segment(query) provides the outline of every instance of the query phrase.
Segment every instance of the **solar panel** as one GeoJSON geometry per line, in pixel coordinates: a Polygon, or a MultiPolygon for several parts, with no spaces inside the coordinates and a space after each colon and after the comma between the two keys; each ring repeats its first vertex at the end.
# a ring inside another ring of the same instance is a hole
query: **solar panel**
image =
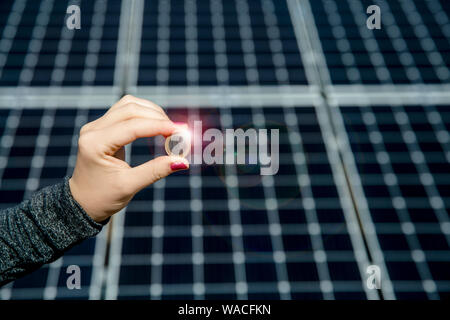
{"type": "MultiPolygon", "coordinates": [[[[176,173],[139,192],[131,203],[96,237],[73,248],[60,259],[0,289],[0,299],[420,299],[449,298],[449,245],[450,109],[448,105],[449,61],[449,2],[442,0],[374,0],[301,0],[211,0],[105,1],[7,0],[0,4],[0,209],[13,206],[42,187],[56,183],[74,170],[78,131],[83,124],[101,116],[122,93],[133,93],[162,105],[172,120],[191,123],[201,119],[204,128],[280,129],[279,170],[275,176],[260,176],[260,165],[192,165],[189,171],[176,173]],[[65,26],[66,8],[71,3],[81,7],[82,29],[69,31],[65,26]],[[366,7],[374,4],[381,7],[382,29],[368,30],[366,7]],[[68,265],[80,265],[82,290],[69,290],[66,285],[68,265]],[[366,285],[368,265],[378,265],[382,273],[381,290],[372,290],[366,285]]],[[[127,160],[133,167],[165,153],[163,138],[137,140],[127,148],[127,160]]]]}
{"type": "Polygon", "coordinates": [[[427,299],[448,298],[450,289],[448,285],[450,264],[448,260],[450,249],[449,210],[450,206],[449,189],[450,160],[448,131],[450,110],[447,106],[387,106],[341,107],[355,159],[376,231],[397,299],[427,299]]]}
{"type": "Polygon", "coordinates": [[[117,1],[59,1],[49,0],[29,1],[23,0],[13,1],[2,1],[0,8],[2,18],[0,24],[1,39],[0,44],[0,86],[70,86],[91,85],[112,85],[114,76],[121,2],[117,1]],[[65,20],[67,7],[71,4],[78,4],[82,9],[81,15],[82,25],[81,29],[75,31],[67,29],[65,20]]]}
{"type": "Polygon", "coordinates": [[[450,50],[450,31],[448,22],[450,10],[448,1],[432,0],[428,1],[416,0],[387,1],[383,0],[371,1],[347,0],[343,1],[331,0],[309,1],[313,12],[323,50],[333,84],[352,84],[356,83],[371,84],[381,84],[392,81],[397,84],[422,83],[448,83],[450,79],[449,67],[450,63],[448,59],[450,50]],[[365,10],[371,5],[376,5],[380,7],[382,26],[380,30],[369,30],[366,26],[367,15],[365,10]]]}
{"type": "Polygon", "coordinates": [[[170,1],[145,1],[138,81],[138,85],[171,85],[175,86],[196,85],[248,85],[307,84],[298,47],[286,3],[282,1],[249,1],[243,0],[221,1],[200,1],[182,0],[170,1]]]}

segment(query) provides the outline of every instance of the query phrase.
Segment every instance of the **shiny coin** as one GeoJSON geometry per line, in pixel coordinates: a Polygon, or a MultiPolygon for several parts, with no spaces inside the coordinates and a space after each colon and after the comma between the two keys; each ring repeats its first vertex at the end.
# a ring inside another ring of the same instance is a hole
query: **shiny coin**
{"type": "Polygon", "coordinates": [[[165,143],[165,147],[166,153],[170,156],[176,156],[185,157],[189,154],[191,147],[191,133],[187,130],[181,130],[176,132],[170,136],[166,138],[165,143]]]}

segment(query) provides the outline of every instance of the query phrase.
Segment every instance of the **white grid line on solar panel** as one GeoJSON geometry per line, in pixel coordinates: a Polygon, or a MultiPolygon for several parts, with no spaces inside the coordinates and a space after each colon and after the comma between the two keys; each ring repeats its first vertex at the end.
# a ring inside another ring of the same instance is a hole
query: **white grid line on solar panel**
{"type": "MultiPolygon", "coordinates": [[[[198,107],[220,107],[216,101],[224,100],[228,102],[230,107],[238,107],[243,104],[250,105],[252,100],[260,95],[263,105],[295,104],[299,106],[310,105],[317,99],[318,93],[312,87],[304,86],[288,86],[282,87],[270,86],[264,87],[256,86],[253,87],[138,87],[137,92],[132,89],[127,92],[151,100],[165,107],[187,106],[198,107]]],[[[0,109],[10,108],[12,103],[16,103],[16,100],[20,100],[20,106],[28,108],[56,107],[63,108],[73,108],[75,100],[79,108],[107,107],[113,104],[120,91],[118,87],[97,87],[87,86],[85,87],[61,87],[31,88],[9,87],[0,88],[0,109]],[[48,101],[53,101],[53,105],[49,105],[48,101]]]]}
{"type": "MultiPolygon", "coordinates": [[[[192,264],[192,254],[188,253],[183,254],[177,253],[166,253],[162,255],[158,254],[137,254],[125,253],[123,256],[123,261],[122,266],[148,266],[150,261],[162,261],[166,265],[175,265],[192,264]]],[[[286,263],[316,263],[316,255],[312,252],[286,252],[286,263]]],[[[233,257],[233,253],[224,253],[216,252],[214,253],[205,253],[203,257],[204,261],[204,264],[231,264],[233,257]]],[[[327,251],[327,260],[330,262],[346,262],[351,261],[354,257],[352,251],[344,250],[327,251]]],[[[266,254],[262,252],[260,253],[247,254],[246,262],[251,263],[273,263],[273,257],[272,253],[266,254]]],[[[400,256],[394,258],[399,261],[403,261],[408,257],[400,256]]],[[[442,256],[435,257],[435,259],[441,259],[445,252],[441,252],[442,256]]],[[[145,236],[139,241],[146,241],[145,236]]],[[[186,235],[190,234],[190,230],[186,231],[186,235]]]]}
{"type": "MultiPolygon", "coordinates": [[[[387,260],[392,261],[410,262],[412,255],[410,250],[386,250],[385,254],[387,260]]],[[[447,250],[437,250],[429,251],[429,249],[426,253],[426,261],[431,262],[449,262],[450,260],[449,255],[447,250]]],[[[391,224],[385,224],[389,226],[381,226],[379,233],[383,235],[386,231],[386,234],[392,234],[392,231],[383,230],[391,225],[397,234],[402,232],[398,227],[398,223],[393,223],[391,224]]],[[[425,223],[421,224],[417,224],[416,229],[418,233],[424,232],[429,233],[431,229],[427,228],[422,230],[421,226],[426,225],[425,223]]],[[[439,279],[433,279],[437,283],[445,283],[447,280],[439,279]]],[[[414,257],[421,257],[421,255],[416,252],[414,257]]],[[[440,233],[439,229],[434,231],[436,234],[440,233]]],[[[434,228],[435,224],[429,224],[434,228]]],[[[436,286],[439,287],[439,285],[436,286]]]]}
{"type": "MultiPolygon", "coordinates": [[[[177,211],[181,205],[183,207],[189,206],[190,202],[185,200],[179,200],[171,199],[170,203],[166,205],[165,212],[177,211]]],[[[222,204],[216,200],[223,200],[221,199],[211,200],[207,200],[203,199],[202,201],[204,207],[211,211],[220,211],[224,209],[222,204]]],[[[321,198],[323,203],[317,205],[316,207],[322,209],[332,209],[339,208],[338,201],[333,198],[328,198],[324,197],[326,198],[321,198]]],[[[303,208],[301,200],[291,199],[290,198],[290,202],[283,203],[283,208],[288,209],[303,208]]],[[[247,198],[246,201],[248,204],[248,206],[261,204],[260,199],[256,199],[247,198]]],[[[140,211],[139,206],[143,205],[142,206],[144,212],[145,211],[144,206],[145,202],[141,202],[137,201],[133,206],[136,207],[138,212],[140,211]]]]}
{"type": "MultiPolygon", "coordinates": [[[[227,202],[229,214],[230,228],[230,232],[232,237],[233,265],[234,268],[235,286],[236,295],[238,299],[248,299],[248,286],[245,265],[245,253],[242,231],[242,224],[240,208],[240,199],[236,197],[237,185],[236,186],[227,188],[227,195],[228,199],[227,202]]],[[[222,128],[231,127],[233,122],[232,116],[230,110],[226,109],[220,109],[220,124],[222,128]]],[[[225,169],[225,181],[237,181],[237,176],[236,169],[233,165],[225,169]]]]}
{"type": "MultiPolygon", "coordinates": [[[[169,66],[171,57],[168,53],[170,46],[170,37],[177,37],[177,25],[180,21],[171,21],[171,9],[167,2],[160,1],[158,10],[157,19],[146,19],[146,21],[158,21],[158,26],[156,34],[158,41],[155,49],[144,47],[141,56],[145,55],[146,50],[156,51],[158,55],[151,56],[147,59],[156,59],[154,61],[141,58],[141,77],[143,77],[142,66],[156,64],[156,80],[143,80],[139,82],[153,82],[160,85],[165,85],[171,81],[171,72],[175,75],[176,70],[181,72],[178,76],[183,77],[182,73],[186,73],[186,80],[181,80],[176,84],[197,83],[208,77],[207,75],[202,77],[198,74],[209,70],[200,67],[208,61],[204,58],[200,60],[198,55],[202,56],[204,51],[199,51],[199,43],[206,44],[213,41],[214,56],[216,61],[214,65],[217,80],[209,80],[214,83],[223,84],[230,83],[229,63],[225,54],[227,47],[225,36],[224,16],[221,2],[210,2],[212,33],[212,41],[203,34],[199,34],[198,29],[203,29],[204,17],[200,18],[200,25],[195,13],[195,2],[186,1],[185,6],[184,24],[187,26],[184,30],[186,41],[185,48],[186,54],[185,61],[180,64],[181,69],[169,66]],[[182,70],[184,65],[186,70],[182,70]]],[[[281,51],[282,47],[280,40],[276,14],[273,13],[274,9],[273,3],[269,1],[264,1],[262,7],[265,24],[267,24],[270,47],[269,51],[281,51]]],[[[255,45],[251,37],[251,26],[247,3],[243,1],[237,1],[230,5],[236,5],[241,38],[245,43],[243,49],[251,48],[255,45]]],[[[274,78],[285,79],[288,74],[284,55],[272,52],[272,61],[275,71],[274,78]]],[[[254,55],[245,53],[244,66],[254,77],[257,72],[256,60],[254,55]]],[[[201,5],[202,15],[207,13],[201,5]]],[[[147,76],[155,73],[146,71],[147,76]]],[[[300,63],[300,57],[298,52],[291,55],[297,54],[300,63]]],[[[300,75],[301,67],[297,66],[300,75]]],[[[173,10],[177,15],[179,10],[173,10]]],[[[144,21],[143,28],[147,27],[144,21]]],[[[177,39],[181,42],[185,40],[177,39]]]]}
{"type": "Polygon", "coordinates": [[[81,109],[107,108],[116,102],[119,96],[119,90],[115,87],[103,87],[98,89],[91,87],[82,87],[64,88],[60,87],[32,88],[21,88],[17,87],[13,88],[8,87],[0,89],[0,109],[9,109],[13,107],[31,109],[53,108],[64,109],[72,109],[75,107],[81,109]],[[11,89],[9,93],[1,90],[6,90],[11,89]]]}
{"type": "MultiPolygon", "coordinates": [[[[390,72],[387,68],[379,66],[380,59],[385,55],[378,49],[374,50],[374,46],[378,46],[379,42],[385,39],[367,40],[374,32],[366,28],[365,21],[367,17],[361,3],[357,1],[348,2],[349,9],[353,13],[355,26],[354,30],[359,29],[359,36],[368,53],[368,61],[362,61],[366,56],[355,56],[351,51],[351,45],[345,35],[352,29],[343,27],[348,25],[348,19],[342,23],[340,13],[344,14],[342,2],[338,5],[332,1],[328,1],[319,9],[315,1],[313,7],[318,14],[324,10],[328,19],[328,25],[318,22],[318,26],[322,32],[321,39],[325,45],[336,44],[341,56],[341,62],[333,62],[331,55],[332,49],[325,49],[327,61],[333,70],[332,75],[334,83],[359,82],[371,82],[375,81],[383,83],[389,75],[398,77],[400,69],[395,73],[390,72]],[[367,67],[375,67],[375,73],[373,79],[363,79],[357,74],[358,68],[353,66],[359,60],[366,67],[364,75],[371,74],[367,67]],[[338,79],[340,63],[346,68],[346,78],[338,79]],[[324,31],[332,31],[333,33],[331,41],[325,38],[324,31]]],[[[395,82],[417,82],[421,74],[425,75],[426,69],[434,69],[435,74],[430,78],[432,82],[447,82],[450,75],[441,53],[437,48],[435,41],[430,35],[428,26],[424,24],[420,15],[414,8],[414,3],[402,1],[402,9],[394,14],[392,13],[387,1],[377,2],[383,9],[383,33],[386,29],[390,41],[388,45],[393,46],[395,57],[399,61],[399,65],[406,70],[402,78],[395,79],[395,82]],[[400,39],[402,34],[411,29],[403,27],[400,29],[395,20],[400,18],[399,14],[403,13],[414,27],[414,33],[410,36],[420,38],[418,51],[422,50],[426,56],[425,60],[421,64],[430,64],[430,67],[418,65],[411,54],[403,51],[409,48],[404,38],[400,39]]],[[[352,44],[354,47],[356,38],[352,38],[352,44]]],[[[350,37],[356,36],[352,31],[350,37]]],[[[378,31],[378,39],[382,36],[378,31]]],[[[353,15],[347,14],[349,19],[353,15]]],[[[440,28],[445,32],[445,27],[440,28]]],[[[426,1],[428,4],[433,1],[426,1]]],[[[394,59],[394,55],[389,58],[394,59]]]]}
{"type": "MultiPolygon", "coordinates": [[[[103,33],[107,8],[107,2],[97,0],[92,8],[83,7],[83,13],[93,19],[89,22],[89,38],[83,63],[81,63],[82,56],[79,52],[78,46],[71,46],[79,43],[78,37],[83,37],[85,31],[74,30],[68,30],[62,19],[54,20],[59,22],[57,23],[50,19],[56,14],[65,15],[65,7],[59,5],[62,3],[55,3],[51,0],[45,0],[40,2],[39,10],[36,10],[35,5],[31,6],[31,2],[23,3],[23,10],[11,11],[13,21],[4,28],[3,46],[0,45],[3,52],[0,61],[3,71],[8,61],[8,54],[12,55],[11,50],[14,48],[16,57],[24,56],[23,63],[12,66],[19,69],[17,77],[10,71],[10,79],[5,79],[6,83],[16,83],[20,85],[32,85],[36,83],[53,84],[61,85],[65,81],[73,81],[73,75],[81,67],[84,71],[76,77],[80,77],[79,83],[93,83],[95,79],[97,70],[103,64],[107,63],[107,60],[99,61],[98,57],[101,47],[103,33]],[[30,33],[33,38],[28,40],[28,36],[22,35],[17,36],[18,27],[19,23],[24,28],[31,28],[30,33]],[[71,70],[71,79],[68,79],[65,72],[67,67],[71,70]],[[45,72],[48,68],[53,68],[51,74],[45,72]],[[25,11],[32,10],[30,15],[25,15],[25,11]],[[36,16],[36,19],[29,20],[28,16],[36,16]],[[27,47],[22,55],[21,47],[27,47]],[[52,61],[45,61],[52,58],[51,54],[55,54],[52,61]],[[36,68],[41,72],[35,74],[36,68]],[[53,47],[58,48],[53,51],[53,47]],[[27,17],[24,21],[23,17],[27,17]]],[[[0,71],[0,75],[5,73],[0,71]]]]}
{"type": "Polygon", "coordinates": [[[440,85],[436,86],[432,85],[380,85],[335,85],[326,87],[327,96],[328,100],[343,107],[348,106],[363,106],[361,103],[372,105],[375,109],[380,105],[404,105],[404,106],[421,104],[448,105],[450,100],[450,88],[446,85],[440,85]]]}
{"type": "MultiPolygon", "coordinates": [[[[315,86],[285,86],[281,87],[265,86],[256,86],[254,87],[138,87],[127,91],[137,96],[151,100],[166,108],[179,107],[219,107],[217,101],[226,100],[230,107],[239,107],[243,105],[252,106],[255,99],[260,99],[263,106],[280,105],[312,106],[320,98],[315,86]]],[[[340,85],[336,86],[326,86],[327,95],[330,102],[344,106],[360,105],[366,101],[375,108],[379,105],[389,104],[393,105],[401,104],[406,106],[420,104],[447,105],[450,98],[450,87],[446,85],[340,85]]],[[[85,87],[62,87],[32,88],[20,88],[14,87],[0,88],[0,109],[10,109],[13,104],[28,108],[73,108],[75,100],[79,107],[91,109],[95,107],[105,108],[113,104],[119,93],[119,87],[85,87]],[[48,101],[54,101],[50,105],[48,101]]]]}
{"type": "MultiPolygon", "coordinates": [[[[151,278],[150,295],[155,299],[160,299],[162,292],[162,265],[163,241],[160,239],[154,239],[157,241],[152,241],[152,252],[158,254],[153,256],[155,260],[151,260],[152,265],[151,272],[151,278]]],[[[166,203],[164,202],[165,186],[165,181],[159,181],[155,184],[155,188],[153,194],[155,200],[152,204],[153,212],[157,211],[156,212],[156,216],[154,212],[153,217],[152,225],[156,227],[154,230],[156,235],[160,235],[164,233],[164,213],[166,209],[166,203]]],[[[157,147],[161,152],[163,148],[163,139],[160,139],[156,141],[157,143],[157,147]]]]}
{"type": "MultiPolygon", "coordinates": [[[[200,167],[190,167],[189,174],[189,182],[191,198],[190,204],[191,218],[192,256],[192,261],[194,265],[193,270],[193,292],[196,299],[204,299],[205,288],[203,266],[203,236],[204,230],[202,220],[202,180],[200,174],[200,167]]],[[[189,122],[200,121],[198,110],[191,109],[188,113],[189,122]]]]}
{"type": "MultiPolygon", "coordinates": [[[[239,87],[139,87],[131,88],[128,92],[153,101],[165,107],[193,106],[198,107],[210,107],[215,105],[218,100],[227,99],[230,107],[238,107],[242,105],[252,106],[252,101],[258,98],[262,100],[262,104],[266,106],[281,104],[285,105],[310,106],[319,99],[318,90],[313,86],[289,86],[277,87],[269,86],[239,87]]],[[[447,105],[450,98],[450,87],[446,85],[388,85],[337,85],[325,87],[330,100],[345,106],[357,105],[366,100],[375,108],[379,105],[392,104],[402,104],[406,106],[410,104],[424,104],[447,105]]],[[[89,87],[67,87],[33,88],[20,88],[14,87],[0,88],[0,109],[11,108],[11,104],[20,96],[23,107],[32,108],[40,108],[45,105],[48,100],[55,100],[54,106],[46,106],[47,108],[56,107],[73,108],[73,102],[82,99],[81,108],[105,107],[115,102],[113,96],[118,96],[118,87],[89,87]]]]}
{"type": "MultiPolygon", "coordinates": [[[[386,228],[377,228],[377,233],[398,233],[405,234],[408,240],[413,237],[413,241],[407,241],[410,247],[409,260],[413,259],[418,268],[420,273],[424,274],[423,267],[421,271],[421,264],[427,265],[429,250],[421,248],[420,242],[417,238],[417,235],[422,233],[431,234],[444,234],[448,245],[450,233],[448,218],[448,214],[442,214],[442,212],[435,213],[441,228],[436,223],[430,224],[421,223],[416,221],[411,222],[411,213],[409,213],[409,208],[417,208],[419,203],[421,208],[425,209],[442,210],[446,211],[443,199],[439,201],[431,201],[429,197],[429,190],[425,190],[432,184],[434,187],[433,194],[438,193],[436,189],[436,181],[430,172],[423,172],[424,167],[418,168],[417,158],[415,162],[413,155],[419,147],[417,140],[412,139],[411,132],[412,123],[408,119],[405,113],[400,113],[400,124],[398,114],[393,110],[393,115],[397,114],[397,117],[394,116],[394,123],[398,124],[401,131],[403,131],[400,140],[407,145],[407,149],[408,158],[401,161],[411,162],[411,156],[420,178],[420,185],[423,185],[428,198],[429,204],[424,206],[424,203],[418,199],[415,203],[403,197],[401,191],[393,179],[400,183],[403,174],[398,173],[394,174],[389,155],[386,151],[379,151],[380,145],[383,141],[383,136],[376,127],[380,117],[376,118],[374,112],[365,108],[361,108],[363,116],[364,124],[367,128],[372,128],[371,135],[372,136],[371,143],[380,156],[376,158],[375,163],[379,163],[382,168],[387,167],[388,173],[384,172],[384,182],[377,182],[381,185],[387,185],[390,190],[395,189],[396,196],[391,201],[397,213],[403,213],[400,217],[403,222],[401,230],[386,230],[386,228]],[[442,203],[443,207],[436,207],[436,203],[442,203]],[[414,151],[411,151],[411,144],[415,145],[414,151]],[[401,127],[406,125],[406,129],[401,127]]],[[[430,271],[426,269],[425,276],[422,282],[423,287],[417,291],[426,291],[430,298],[438,298],[436,291],[438,287],[435,282],[440,279],[432,279],[430,271]]],[[[423,166],[426,166],[426,171],[430,171],[425,163],[428,159],[424,158],[423,166]]],[[[416,176],[415,183],[417,183],[417,174],[411,174],[408,176],[416,176]]],[[[390,158],[395,159],[396,155],[390,158]]],[[[401,229],[398,225],[396,229],[401,229]]],[[[426,114],[426,107],[424,111],[426,114]]]]}
{"type": "Polygon", "coordinates": [[[205,107],[228,108],[233,107],[238,107],[244,105],[252,106],[252,101],[259,98],[264,106],[272,105],[287,104],[302,106],[311,106],[318,98],[318,92],[315,87],[311,86],[222,86],[214,87],[210,86],[190,87],[150,87],[138,86],[140,87],[130,88],[129,92],[136,95],[156,102],[163,106],[173,107],[180,106],[205,107]],[[226,106],[217,103],[217,101],[227,101],[226,106]]]}
{"type": "MultiPolygon", "coordinates": [[[[235,291],[235,283],[231,282],[227,283],[208,283],[205,289],[207,295],[219,295],[223,297],[225,294],[234,295],[235,291]]],[[[192,296],[192,284],[166,284],[164,287],[164,296],[192,296]]],[[[148,285],[122,285],[121,288],[125,297],[139,297],[148,298],[148,285]]],[[[306,282],[292,282],[293,291],[297,292],[313,294],[314,293],[321,293],[320,288],[317,283],[304,281],[306,282]]],[[[266,283],[252,283],[248,289],[249,294],[273,293],[275,284],[268,282],[266,283]]],[[[336,281],[336,291],[344,293],[351,292],[359,292],[359,282],[355,281],[336,281]]]]}
{"type": "MultiPolygon", "coordinates": [[[[252,106],[252,101],[257,98],[262,99],[262,104],[266,106],[280,104],[285,105],[310,106],[320,98],[313,86],[307,87],[298,86],[286,87],[252,87],[169,87],[164,88],[152,87],[138,87],[136,92],[132,92],[138,96],[152,100],[165,107],[189,106],[202,107],[210,107],[215,105],[218,100],[226,99],[231,107],[238,107],[242,105],[252,106]]],[[[385,85],[379,86],[361,85],[326,86],[330,100],[345,106],[357,105],[366,100],[374,106],[387,103],[393,104],[397,103],[405,105],[423,103],[429,104],[444,105],[448,104],[450,92],[448,85],[425,85],[421,86],[409,85],[385,85]]],[[[81,108],[107,107],[115,102],[114,96],[118,96],[118,87],[76,87],[70,88],[54,87],[37,89],[33,88],[0,88],[0,109],[11,108],[11,104],[20,98],[22,107],[32,108],[73,108],[74,101],[82,100],[78,103],[81,108]],[[53,105],[47,105],[49,100],[54,101],[53,105]]]]}
{"type": "MultiPolygon", "coordinates": [[[[160,227],[125,227],[125,235],[124,240],[128,241],[127,248],[121,256],[128,256],[122,260],[122,265],[137,264],[149,264],[156,259],[147,260],[148,256],[163,258],[166,264],[192,263],[192,253],[175,253],[167,252],[163,254],[147,252],[139,253],[128,245],[136,241],[144,244],[146,240],[150,242],[155,239],[159,238],[170,241],[175,238],[188,238],[192,233],[192,228],[187,226],[166,226],[164,235],[160,235],[160,227]]],[[[400,249],[385,250],[385,254],[389,256],[389,261],[412,261],[412,259],[432,261],[444,263],[449,261],[448,250],[443,249],[439,250],[419,249],[412,251],[404,248],[400,249]]],[[[205,245],[209,241],[228,242],[231,235],[228,226],[205,226],[204,241],[205,245]]],[[[231,250],[225,249],[219,250],[209,250],[202,255],[204,263],[213,263],[226,262],[231,263],[232,254],[231,250]]],[[[305,261],[316,262],[317,254],[312,251],[298,251],[289,249],[285,251],[286,262],[294,262],[305,261]]],[[[299,239],[304,239],[309,235],[308,228],[303,224],[294,224],[290,225],[283,225],[283,236],[291,240],[295,235],[299,239]]],[[[342,229],[342,224],[336,223],[322,223],[323,230],[322,235],[324,241],[328,242],[337,236],[347,235],[347,231],[342,229]],[[338,232],[332,228],[339,228],[338,232]]],[[[325,251],[329,261],[342,261],[349,262],[354,261],[354,254],[352,250],[328,248],[325,251]]],[[[271,235],[267,224],[258,225],[244,225],[243,236],[250,238],[256,236],[263,238],[271,235]]],[[[396,222],[384,223],[377,223],[379,235],[393,235],[404,234],[405,227],[396,222]]],[[[442,235],[442,229],[434,223],[419,222],[414,224],[418,235],[442,235]]],[[[263,261],[273,263],[273,252],[254,251],[248,247],[246,261],[251,262],[263,261]]],[[[436,278],[435,281],[444,281],[445,279],[436,278]]],[[[184,252],[192,252],[188,250],[184,252]]]]}
{"type": "MultiPolygon", "coordinates": [[[[67,157],[52,157],[52,162],[48,164],[48,155],[43,158],[39,158],[33,161],[41,162],[41,160],[46,161],[42,167],[43,170],[58,170],[59,168],[63,169],[67,167],[67,157]]],[[[2,190],[17,190],[17,186],[22,187],[27,179],[19,177],[10,177],[8,178],[3,178],[2,190]]],[[[29,166],[28,157],[10,157],[7,167],[11,169],[17,168],[19,169],[24,168],[29,166]]],[[[292,175],[288,174],[277,175],[276,183],[276,187],[292,187],[297,185],[296,180],[292,180],[292,175]]],[[[216,188],[224,186],[223,182],[216,178],[208,176],[201,176],[201,183],[203,188],[216,188]]],[[[315,185],[319,185],[324,187],[334,185],[327,174],[320,175],[318,174],[313,174],[315,185]]],[[[39,175],[40,186],[46,186],[57,180],[53,174],[49,176],[50,172],[44,172],[39,175]]],[[[179,187],[180,183],[189,183],[184,179],[177,179],[177,177],[172,177],[170,185],[166,186],[167,189],[175,189],[179,187]]],[[[448,175],[444,175],[434,178],[438,181],[446,181],[448,175]]],[[[149,160],[150,156],[144,158],[138,163],[142,163],[149,160]]],[[[318,164],[327,164],[327,162],[311,162],[309,163],[318,164]]],[[[69,157],[69,161],[73,161],[73,157],[69,157]]],[[[208,198],[204,198],[203,200],[208,200],[208,198]]],[[[139,201],[139,199],[135,199],[135,201],[139,201]]],[[[190,165],[194,168],[196,166],[190,165]]],[[[31,169],[34,163],[30,167],[31,169]]]]}
{"type": "MultiPolygon", "coordinates": [[[[300,234],[301,235],[307,235],[310,233],[321,236],[321,234],[316,232],[317,225],[311,226],[307,224],[286,222],[282,222],[283,234],[290,235],[300,234]]],[[[128,237],[156,237],[163,236],[160,232],[159,226],[154,227],[153,225],[145,226],[131,226],[127,225],[122,227],[128,231],[128,237]]],[[[249,235],[270,235],[271,230],[267,226],[271,223],[262,222],[260,223],[242,223],[242,234],[249,235]]],[[[204,228],[203,232],[204,236],[225,236],[232,235],[232,232],[227,224],[218,224],[204,223],[204,228]]],[[[340,222],[318,222],[315,223],[320,225],[320,232],[327,235],[336,234],[346,234],[346,230],[340,222]]],[[[189,236],[192,232],[191,226],[182,224],[178,225],[166,225],[164,231],[164,235],[174,236],[189,236]]],[[[135,215],[142,214],[146,211],[136,211],[130,208],[127,212],[135,215]]],[[[148,206],[153,205],[153,201],[147,200],[147,212],[149,212],[148,206]]],[[[211,211],[211,213],[225,215],[224,211],[217,212],[211,211]]],[[[426,230],[431,231],[436,231],[428,226],[426,230]]],[[[264,214],[259,212],[255,209],[254,214],[264,214]]],[[[169,214],[178,211],[168,211],[169,214]]],[[[298,207],[300,214],[302,209],[298,207]]]]}

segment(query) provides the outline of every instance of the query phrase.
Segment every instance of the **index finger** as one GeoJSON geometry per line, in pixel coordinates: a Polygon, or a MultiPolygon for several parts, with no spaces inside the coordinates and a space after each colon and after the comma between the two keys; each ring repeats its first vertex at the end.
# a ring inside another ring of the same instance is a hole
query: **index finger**
{"type": "Polygon", "coordinates": [[[168,119],[153,119],[135,118],[129,120],[123,121],[103,130],[99,130],[100,140],[106,148],[106,152],[114,154],[117,150],[139,138],[150,137],[158,135],[169,136],[176,130],[178,126],[168,119]]]}
{"type": "Polygon", "coordinates": [[[163,109],[163,108],[156,104],[151,101],[133,96],[131,95],[127,95],[123,97],[117,102],[112,106],[111,106],[107,112],[108,113],[117,109],[125,107],[130,104],[135,104],[150,108],[160,113],[167,118],[168,118],[166,113],[163,109]]]}

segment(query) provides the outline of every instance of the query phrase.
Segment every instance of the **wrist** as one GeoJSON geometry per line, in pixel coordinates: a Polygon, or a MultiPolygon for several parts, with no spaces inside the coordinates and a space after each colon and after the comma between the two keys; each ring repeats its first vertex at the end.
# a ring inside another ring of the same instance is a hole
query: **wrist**
{"type": "Polygon", "coordinates": [[[91,219],[98,223],[102,223],[103,222],[109,218],[108,216],[103,216],[95,213],[95,209],[92,208],[87,202],[82,199],[86,198],[82,196],[83,190],[81,190],[76,182],[72,176],[69,180],[69,187],[71,194],[73,198],[81,207],[91,219]]]}

